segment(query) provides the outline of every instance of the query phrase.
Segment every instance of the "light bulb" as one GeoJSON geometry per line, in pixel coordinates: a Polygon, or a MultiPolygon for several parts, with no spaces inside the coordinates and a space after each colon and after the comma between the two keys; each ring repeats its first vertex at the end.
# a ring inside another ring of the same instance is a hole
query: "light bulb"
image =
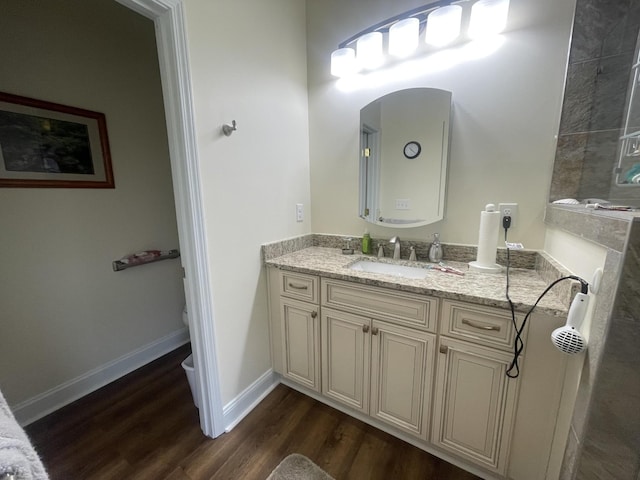
{"type": "Polygon", "coordinates": [[[355,51],[351,48],[340,48],[331,53],[331,74],[337,77],[344,77],[356,73],[357,69],[355,51]]]}
{"type": "Polygon", "coordinates": [[[400,57],[405,57],[413,53],[417,48],[419,41],[419,20],[416,18],[409,18],[398,21],[389,28],[389,54],[400,57]]]}
{"type": "Polygon", "coordinates": [[[379,67],[383,62],[382,47],[383,37],[381,32],[372,32],[359,37],[356,43],[356,57],[359,68],[372,69],[379,67]]]}
{"type": "Polygon", "coordinates": [[[425,38],[425,42],[431,45],[440,47],[449,44],[459,36],[460,32],[460,26],[462,14],[462,7],[458,5],[450,5],[435,10],[428,15],[425,38]]]}
{"type": "Polygon", "coordinates": [[[470,38],[477,39],[502,32],[506,26],[509,6],[509,0],[479,0],[472,6],[468,34],[470,38]]]}

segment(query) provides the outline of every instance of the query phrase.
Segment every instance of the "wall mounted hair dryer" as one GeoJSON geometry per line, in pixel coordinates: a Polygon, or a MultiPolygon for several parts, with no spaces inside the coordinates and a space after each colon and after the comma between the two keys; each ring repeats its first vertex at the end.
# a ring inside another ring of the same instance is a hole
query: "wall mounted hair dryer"
{"type": "Polygon", "coordinates": [[[566,325],[556,329],[552,332],[551,337],[553,344],[562,352],[568,354],[575,354],[580,353],[585,350],[587,346],[586,341],[578,329],[579,329],[585,317],[589,302],[589,296],[585,293],[578,293],[573,300],[569,310],[566,325]]]}

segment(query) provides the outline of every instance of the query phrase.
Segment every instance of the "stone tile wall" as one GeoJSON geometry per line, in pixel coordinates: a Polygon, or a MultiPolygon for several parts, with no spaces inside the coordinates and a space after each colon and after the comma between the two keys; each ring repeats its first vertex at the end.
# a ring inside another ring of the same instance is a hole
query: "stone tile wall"
{"type": "MultiPolygon", "coordinates": [[[[618,141],[621,131],[627,98],[627,90],[640,22],[640,0],[577,0],[562,114],[549,201],[565,198],[592,198],[613,199],[619,192],[612,192],[613,169],[617,161],[618,141]]],[[[623,191],[626,199],[640,201],[640,188],[628,188],[623,191]]]]}
{"type": "MultiPolygon", "coordinates": [[[[594,480],[598,479],[635,480],[640,471],[640,398],[640,358],[637,354],[640,348],[640,213],[598,211],[549,205],[545,217],[546,224],[606,247],[607,251],[600,290],[595,296],[595,307],[588,339],[588,344],[572,415],[570,430],[560,476],[560,480],[594,480]]],[[[543,274],[545,269],[538,266],[537,270],[543,274]]]]}
{"type": "Polygon", "coordinates": [[[633,223],[614,306],[601,362],[588,411],[588,419],[585,423],[582,453],[579,460],[576,479],[591,480],[609,478],[619,480],[636,480],[640,472],[640,387],[640,294],[640,222],[633,223]]]}

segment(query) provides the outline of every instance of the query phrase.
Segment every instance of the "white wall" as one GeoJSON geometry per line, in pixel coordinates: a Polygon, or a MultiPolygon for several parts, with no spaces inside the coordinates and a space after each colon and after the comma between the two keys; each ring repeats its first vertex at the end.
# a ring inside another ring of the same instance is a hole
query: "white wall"
{"type": "Polygon", "coordinates": [[[216,341],[223,404],[228,404],[271,367],[269,351],[266,282],[260,260],[260,244],[310,232],[310,210],[306,74],[305,13],[304,2],[293,0],[244,0],[232,2],[205,0],[188,0],[185,4],[202,185],[210,260],[216,341]],[[220,133],[221,125],[237,120],[238,130],[227,138],[220,133]],[[295,203],[305,204],[305,222],[295,223],[295,203]]]}
{"type": "Polygon", "coordinates": [[[544,248],[546,252],[572,272],[590,282],[596,269],[604,267],[607,253],[607,248],[587,240],[559,229],[551,227],[547,227],[544,248]]]}
{"type": "Polygon", "coordinates": [[[2,0],[0,20],[0,91],[26,96],[102,112],[106,114],[116,189],[68,189],[0,188],[0,223],[1,227],[0,270],[0,387],[12,406],[73,382],[178,332],[184,336],[181,314],[184,298],[179,259],[114,273],[110,263],[128,253],[149,248],[178,248],[176,223],[153,23],[111,1],[60,0],[45,2],[26,2],[19,0],[2,0]]]}
{"type": "MultiPolygon", "coordinates": [[[[358,193],[358,128],[359,110],[373,99],[395,90],[417,86],[441,88],[453,92],[453,111],[447,201],[444,220],[430,226],[401,231],[401,236],[419,240],[430,240],[432,232],[440,232],[443,242],[477,244],[480,212],[486,203],[515,202],[519,204],[519,217],[510,235],[510,239],[522,241],[527,248],[542,249],[544,240],[543,215],[550,183],[574,5],[574,0],[530,0],[512,1],[509,16],[509,30],[504,35],[504,44],[493,54],[485,58],[456,65],[443,71],[399,78],[385,84],[348,92],[338,90],[336,79],[329,74],[330,55],[340,42],[370,25],[424,3],[420,0],[404,0],[393,2],[382,0],[325,0],[307,2],[310,148],[313,232],[322,232],[361,235],[366,224],[357,217],[358,193]]],[[[398,230],[375,226],[368,228],[374,236],[393,236],[398,230]]]]}
{"type": "MultiPolygon", "coordinates": [[[[586,280],[589,284],[593,283],[594,275],[597,269],[604,269],[607,255],[607,248],[556,228],[548,227],[546,233],[544,247],[544,251],[550,255],[574,274],[586,280]]],[[[590,335],[592,315],[595,308],[595,296],[591,294],[591,300],[588,311],[581,329],[588,341],[590,335]]]]}

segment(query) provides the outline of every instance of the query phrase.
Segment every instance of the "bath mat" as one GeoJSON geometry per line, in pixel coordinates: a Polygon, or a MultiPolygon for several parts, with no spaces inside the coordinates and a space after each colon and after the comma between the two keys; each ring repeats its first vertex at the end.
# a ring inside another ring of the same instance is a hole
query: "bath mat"
{"type": "Polygon", "coordinates": [[[272,472],[266,480],[335,480],[305,456],[298,454],[291,454],[284,459],[272,472]]]}

